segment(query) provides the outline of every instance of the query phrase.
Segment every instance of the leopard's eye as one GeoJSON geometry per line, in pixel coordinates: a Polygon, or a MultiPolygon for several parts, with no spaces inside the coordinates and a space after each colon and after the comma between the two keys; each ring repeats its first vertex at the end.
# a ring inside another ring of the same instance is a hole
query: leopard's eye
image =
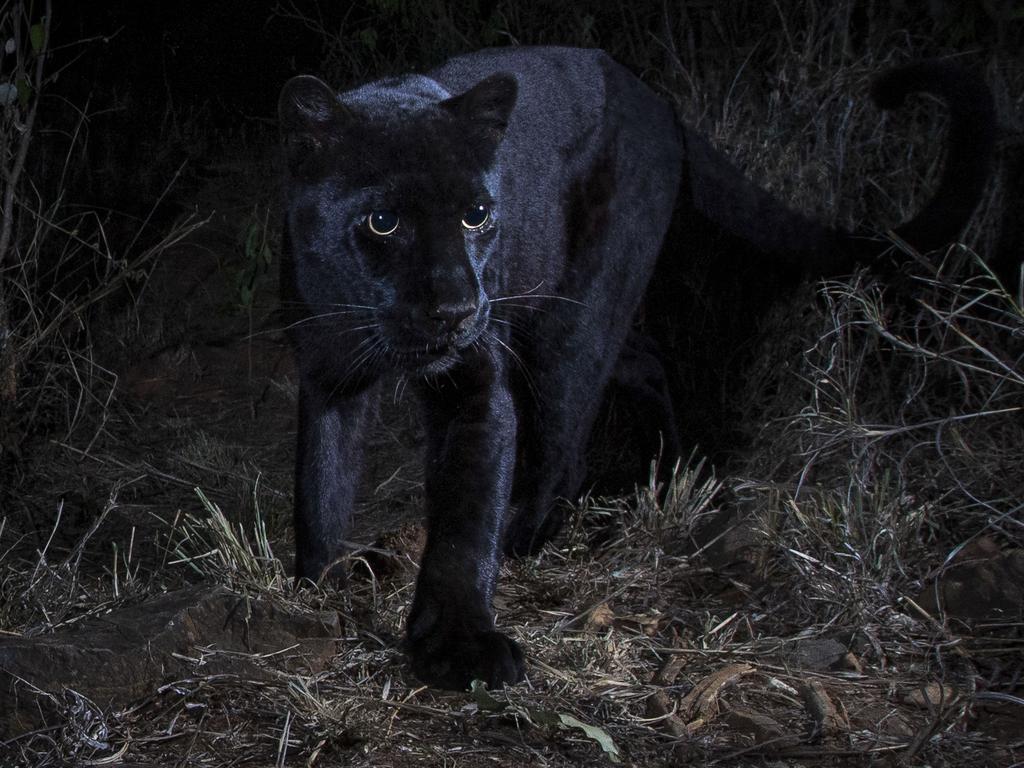
{"type": "Polygon", "coordinates": [[[481,204],[470,207],[465,213],[461,222],[466,229],[473,230],[477,230],[484,226],[488,221],[490,216],[490,212],[488,206],[481,204]]]}
{"type": "Polygon", "coordinates": [[[380,236],[384,236],[392,234],[398,228],[399,222],[399,216],[394,211],[384,210],[379,211],[373,211],[367,216],[366,221],[368,227],[373,234],[380,236]]]}

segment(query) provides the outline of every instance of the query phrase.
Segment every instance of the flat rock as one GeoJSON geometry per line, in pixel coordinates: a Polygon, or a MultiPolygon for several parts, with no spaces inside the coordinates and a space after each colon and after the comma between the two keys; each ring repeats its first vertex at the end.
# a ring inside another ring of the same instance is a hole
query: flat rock
{"type": "Polygon", "coordinates": [[[918,604],[935,616],[943,615],[969,623],[980,621],[1019,621],[1024,615],[1024,550],[1018,549],[1002,552],[992,540],[982,538],[965,548],[948,568],[944,569],[933,583],[929,584],[917,597],[918,604]]]}
{"type": "Polygon", "coordinates": [[[75,691],[104,709],[121,707],[156,690],[162,683],[186,676],[232,674],[259,680],[273,674],[267,667],[289,671],[315,672],[323,669],[335,653],[341,624],[336,612],[301,612],[262,598],[241,596],[224,587],[204,586],[175,591],[83,621],[48,635],[0,638],[0,738],[8,738],[41,725],[52,700],[62,700],[66,691],[75,691]],[[266,667],[259,663],[259,656],[269,657],[266,667]]]}
{"type": "MultiPolygon", "coordinates": [[[[786,734],[782,726],[775,720],[766,714],[747,708],[736,707],[731,709],[725,714],[724,722],[732,731],[745,735],[755,744],[770,742],[777,744],[786,734]]],[[[793,733],[788,740],[792,743],[799,742],[799,737],[793,733]]]]}
{"type": "Polygon", "coordinates": [[[791,645],[783,655],[783,659],[791,666],[797,669],[804,670],[825,671],[843,668],[849,651],[847,645],[834,638],[812,638],[799,639],[791,645]]]}
{"type": "Polygon", "coordinates": [[[759,571],[768,546],[768,541],[755,516],[745,507],[741,505],[733,508],[726,507],[709,516],[696,532],[694,538],[708,564],[717,570],[730,570],[742,572],[748,577],[754,577],[759,571]]]}

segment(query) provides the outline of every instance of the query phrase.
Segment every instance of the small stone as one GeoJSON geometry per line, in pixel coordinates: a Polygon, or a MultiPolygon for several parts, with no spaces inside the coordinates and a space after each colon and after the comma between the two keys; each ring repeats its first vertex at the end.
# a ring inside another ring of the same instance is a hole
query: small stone
{"type": "Polygon", "coordinates": [[[958,696],[957,690],[952,686],[933,681],[921,687],[915,688],[905,693],[903,697],[904,702],[923,709],[933,709],[950,705],[958,696]]]}

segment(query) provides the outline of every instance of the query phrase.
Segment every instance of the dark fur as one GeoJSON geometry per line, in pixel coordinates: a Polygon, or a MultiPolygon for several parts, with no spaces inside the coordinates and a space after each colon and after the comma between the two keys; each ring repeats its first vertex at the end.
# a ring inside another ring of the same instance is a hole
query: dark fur
{"type": "MultiPolygon", "coordinates": [[[[751,268],[750,281],[769,271],[789,286],[805,275],[837,274],[874,255],[874,245],[791,212],[749,182],[703,138],[677,123],[670,109],[632,75],[598,51],[544,48],[491,50],[456,58],[429,75],[373,83],[338,97],[314,78],[296,78],[285,87],[279,106],[289,165],[282,297],[301,374],[295,510],[297,578],[316,580],[330,574],[348,527],[361,465],[363,420],[377,381],[396,373],[410,380],[423,407],[427,434],[426,507],[429,534],[408,624],[409,651],[415,673],[430,684],[461,689],[476,677],[493,686],[523,678],[523,657],[516,644],[495,630],[491,603],[501,552],[530,553],[558,529],[555,499],[575,497],[584,476],[584,450],[608,382],[650,402],[650,429],[672,422],[672,405],[656,348],[630,330],[656,268],[668,284],[681,261],[701,258],[687,250],[700,232],[718,232],[762,256],[751,268]],[[364,218],[372,210],[398,211],[401,225],[384,238],[369,231],[364,218]],[[480,201],[492,205],[493,220],[478,232],[462,228],[463,211],[480,201]],[[658,258],[670,226],[672,247],[658,258]]],[[[948,65],[932,63],[896,71],[879,81],[876,96],[891,105],[913,90],[937,92],[952,106],[951,148],[943,187],[921,216],[896,231],[924,250],[955,238],[977,203],[992,151],[992,106],[984,85],[948,65]]],[[[703,297],[697,294],[675,314],[692,313],[703,297]]],[[[669,433],[667,453],[678,451],[678,440],[669,433]]]]}

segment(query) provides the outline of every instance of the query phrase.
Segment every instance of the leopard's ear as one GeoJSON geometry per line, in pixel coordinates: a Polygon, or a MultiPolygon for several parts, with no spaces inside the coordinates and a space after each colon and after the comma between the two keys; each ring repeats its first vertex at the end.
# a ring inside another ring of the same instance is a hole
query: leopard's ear
{"type": "Polygon", "coordinates": [[[348,117],[348,110],[342,105],[334,91],[326,84],[317,78],[309,75],[302,75],[291,78],[283,87],[278,102],[279,124],[282,138],[290,153],[294,151],[305,153],[322,148],[339,138],[340,129],[348,117]]]}
{"type": "Polygon", "coordinates": [[[517,94],[517,84],[514,76],[507,73],[496,73],[486,78],[465,92],[441,102],[440,106],[448,110],[470,127],[470,132],[487,144],[491,150],[497,147],[503,137],[516,102],[517,94]]]}

